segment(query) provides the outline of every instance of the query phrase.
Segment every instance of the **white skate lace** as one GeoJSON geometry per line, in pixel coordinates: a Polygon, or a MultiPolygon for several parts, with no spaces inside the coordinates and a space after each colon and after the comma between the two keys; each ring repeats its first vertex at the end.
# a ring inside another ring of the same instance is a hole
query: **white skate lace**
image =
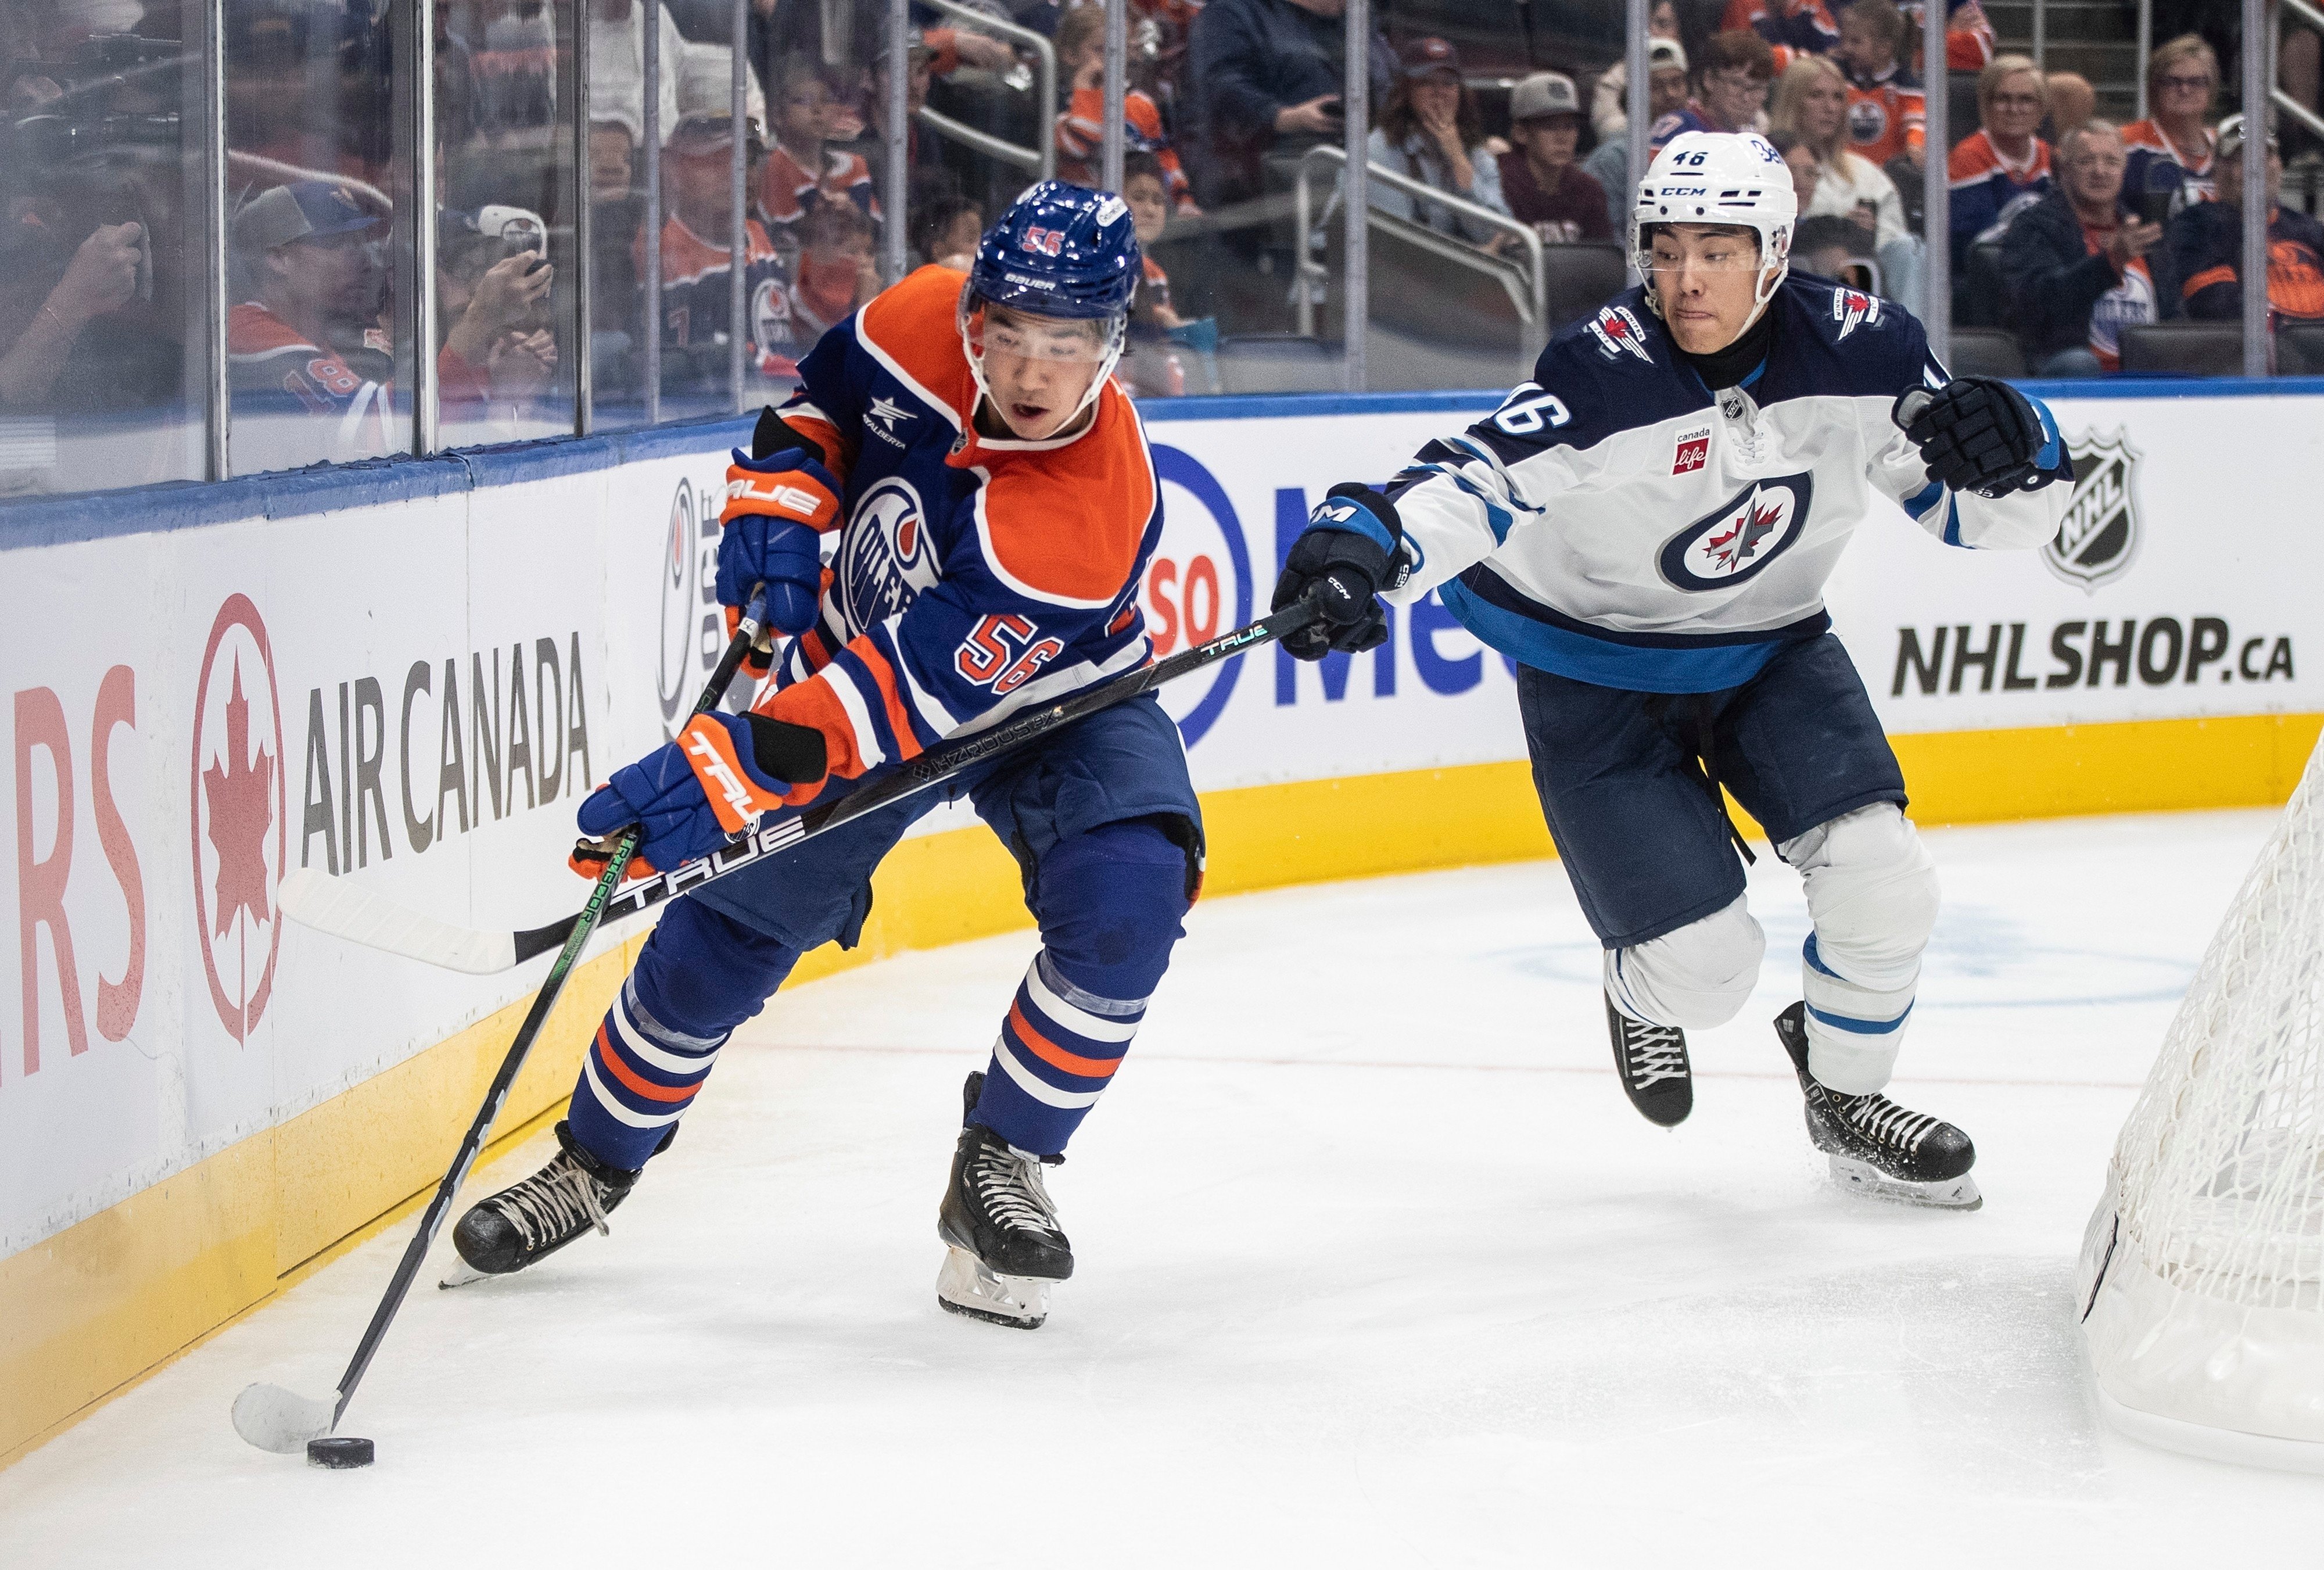
{"type": "Polygon", "coordinates": [[[983,1144],[971,1164],[970,1178],[991,1220],[1005,1228],[1056,1234],[1060,1231],[1052,1202],[1047,1195],[1038,1158],[1018,1151],[1015,1148],[995,1142],[983,1144]]]}
{"type": "Polygon", "coordinates": [[[1689,1076],[1682,1031],[1676,1029],[1625,1019],[1624,1050],[1633,1086],[1641,1090],[1666,1079],[1685,1080],[1689,1076]]]}
{"type": "Polygon", "coordinates": [[[497,1197],[498,1209],[519,1227],[528,1251],[586,1220],[600,1234],[609,1234],[610,1227],[595,1182],[578,1164],[563,1155],[540,1173],[512,1188],[497,1197]]]}
{"type": "Polygon", "coordinates": [[[1833,1093],[1831,1099],[1843,1118],[1865,1137],[1911,1155],[1941,1121],[1932,1115],[1914,1113],[1877,1094],[1852,1097],[1833,1093]]]}

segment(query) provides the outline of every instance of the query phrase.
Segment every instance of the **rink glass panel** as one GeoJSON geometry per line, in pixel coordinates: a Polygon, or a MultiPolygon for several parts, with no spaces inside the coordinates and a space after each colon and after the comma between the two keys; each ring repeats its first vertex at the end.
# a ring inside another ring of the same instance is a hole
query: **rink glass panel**
{"type": "Polygon", "coordinates": [[[66,14],[45,8],[19,13],[10,33],[6,150],[0,165],[9,222],[0,293],[0,494],[96,490],[203,476],[204,300],[201,78],[198,40],[180,40],[177,11],[149,14],[108,36],[89,37],[66,14]]]}

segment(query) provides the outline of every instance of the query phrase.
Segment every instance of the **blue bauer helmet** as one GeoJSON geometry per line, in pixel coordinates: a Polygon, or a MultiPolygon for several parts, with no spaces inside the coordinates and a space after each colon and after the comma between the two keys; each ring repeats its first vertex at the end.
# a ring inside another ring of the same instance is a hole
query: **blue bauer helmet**
{"type": "Polygon", "coordinates": [[[989,397],[982,360],[984,307],[989,305],[1038,318],[1092,321],[1099,329],[1091,355],[1101,365],[1073,417],[1093,402],[1125,346],[1128,318],[1144,262],[1127,204],[1116,195],[1057,181],[1044,181],[1025,191],[982,236],[959,302],[959,326],[980,392],[989,397]]]}

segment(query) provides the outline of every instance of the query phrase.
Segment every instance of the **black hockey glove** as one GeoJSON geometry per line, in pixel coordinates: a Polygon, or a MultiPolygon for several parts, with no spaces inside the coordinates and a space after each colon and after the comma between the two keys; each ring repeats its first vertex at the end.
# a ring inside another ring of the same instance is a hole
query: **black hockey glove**
{"type": "Polygon", "coordinates": [[[1955,379],[1938,391],[1914,388],[1898,397],[1891,416],[1918,447],[1932,478],[1952,491],[1970,491],[1993,499],[2021,490],[2034,490],[2072,474],[2063,446],[2032,401],[2003,380],[1971,376],[1955,379]]]}
{"type": "Polygon", "coordinates": [[[1360,652],[1378,647],[1388,636],[1385,614],[1376,596],[1403,580],[1407,570],[1399,559],[1404,529],[1392,500],[1365,485],[1347,482],[1333,487],[1294,544],[1274,592],[1271,609],[1279,611],[1305,598],[1322,605],[1323,618],[1283,639],[1283,647],[1299,660],[1318,660],[1330,651],[1360,652]]]}

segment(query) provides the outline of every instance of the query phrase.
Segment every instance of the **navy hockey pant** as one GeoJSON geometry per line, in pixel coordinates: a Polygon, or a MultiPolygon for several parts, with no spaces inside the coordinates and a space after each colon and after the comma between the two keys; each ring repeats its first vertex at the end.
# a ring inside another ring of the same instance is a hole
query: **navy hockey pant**
{"type": "Polygon", "coordinates": [[[972,1119],[1028,1152],[1058,1155],[1116,1073],[1162,975],[1199,882],[1201,818],[1175,724],[1150,697],[1109,708],[939,789],[911,798],[675,901],[666,910],[586,1056],[569,1113],[572,1132],[585,1148],[619,1168],[636,1169],[668,1142],[733,1029],[759,1012],[804,953],[828,940],[853,947],[872,909],[871,873],[913,822],[943,800],[965,796],[1015,855],[1043,943],[1004,1014],[972,1119]]]}

